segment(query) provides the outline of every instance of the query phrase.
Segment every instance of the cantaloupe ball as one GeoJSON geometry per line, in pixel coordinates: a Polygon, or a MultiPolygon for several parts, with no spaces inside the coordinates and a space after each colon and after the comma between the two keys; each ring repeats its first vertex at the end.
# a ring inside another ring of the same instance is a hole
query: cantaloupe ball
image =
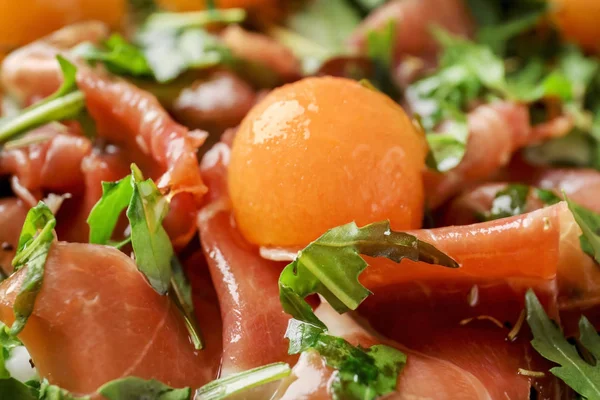
{"type": "Polygon", "coordinates": [[[600,0],[550,0],[553,12],[553,18],[555,21],[564,37],[577,43],[588,50],[600,53],[600,0]]]}
{"type": "Polygon", "coordinates": [[[331,228],[354,220],[359,225],[389,219],[394,229],[405,230],[419,227],[423,216],[423,186],[421,177],[426,151],[424,139],[401,108],[388,97],[351,80],[329,77],[306,78],[274,90],[250,111],[240,126],[233,143],[228,175],[230,195],[238,227],[247,240],[257,245],[273,247],[302,247],[331,228]]]}
{"type": "Polygon", "coordinates": [[[34,1],[0,0],[0,49],[10,49],[24,44],[46,35],[66,25],[76,22],[94,19],[102,21],[114,28],[118,28],[123,20],[126,10],[126,0],[38,0],[34,1]]]}

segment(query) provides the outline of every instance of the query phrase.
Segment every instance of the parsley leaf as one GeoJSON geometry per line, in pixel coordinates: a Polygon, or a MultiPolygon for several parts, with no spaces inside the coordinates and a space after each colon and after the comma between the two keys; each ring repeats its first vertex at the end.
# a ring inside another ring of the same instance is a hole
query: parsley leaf
{"type": "Polygon", "coordinates": [[[582,235],[580,237],[580,243],[581,247],[586,253],[594,258],[597,263],[600,263],[600,215],[586,208],[579,205],[572,201],[565,195],[565,199],[574,218],[582,231],[582,235]]]}
{"type": "MultiPolygon", "coordinates": [[[[545,358],[560,365],[549,370],[575,391],[589,400],[600,400],[600,364],[592,365],[586,362],[579,354],[575,346],[568,342],[559,328],[547,315],[534,292],[530,289],[526,295],[527,321],[531,329],[534,338],[531,343],[535,350],[545,358]]],[[[581,342],[597,360],[600,355],[600,339],[594,329],[586,318],[582,316],[580,322],[581,342]]]]}
{"type": "Polygon", "coordinates": [[[319,353],[329,367],[337,370],[332,382],[332,389],[334,398],[356,399],[374,399],[378,396],[395,391],[398,376],[406,362],[406,355],[396,349],[383,345],[375,345],[367,349],[353,346],[344,339],[327,334],[325,329],[291,318],[285,335],[290,341],[289,354],[296,354],[313,349],[319,353]]]}
{"type": "Polygon", "coordinates": [[[42,201],[28,211],[20,236],[17,251],[13,260],[15,272],[27,264],[25,276],[15,300],[14,307],[15,321],[10,329],[11,335],[16,335],[21,332],[33,310],[36,298],[43,282],[45,262],[51,246],[55,238],[53,230],[56,224],[56,220],[52,212],[42,201]]]}
{"type": "Polygon", "coordinates": [[[71,119],[79,115],[84,110],[85,104],[83,92],[77,90],[76,81],[76,67],[58,54],[57,59],[63,75],[63,83],[55,93],[43,100],[23,110],[16,116],[9,118],[4,118],[0,120],[0,143],[27,131],[50,122],[71,119]]]}
{"type": "Polygon", "coordinates": [[[205,385],[196,391],[194,400],[220,400],[249,389],[285,378],[292,372],[288,364],[282,362],[278,362],[255,368],[239,373],[233,374],[213,381],[205,385]]]}
{"type": "Polygon", "coordinates": [[[100,387],[97,392],[108,400],[136,400],[141,399],[164,400],[189,400],[191,392],[190,388],[174,389],[156,380],[146,380],[135,377],[126,377],[109,382],[100,387]]]}
{"type": "Polygon", "coordinates": [[[370,293],[358,280],[358,276],[368,265],[359,254],[375,257],[385,257],[398,263],[404,258],[455,268],[459,265],[451,258],[431,245],[421,241],[407,233],[392,231],[388,220],[358,228],[354,222],[331,229],[298,253],[296,259],[284,268],[279,278],[280,300],[285,311],[300,321],[307,322],[324,329],[324,324],[317,319],[304,297],[317,292],[323,295],[336,311],[341,313],[355,309],[370,293]]]}

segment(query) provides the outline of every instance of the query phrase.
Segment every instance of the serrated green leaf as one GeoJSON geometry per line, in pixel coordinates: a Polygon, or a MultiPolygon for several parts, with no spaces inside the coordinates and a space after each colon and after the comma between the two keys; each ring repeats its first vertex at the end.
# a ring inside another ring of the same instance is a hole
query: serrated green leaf
{"type": "MultiPolygon", "coordinates": [[[[534,338],[531,342],[535,350],[545,358],[558,364],[558,367],[554,367],[549,371],[562,380],[575,391],[589,400],[600,400],[600,364],[592,365],[586,362],[579,354],[575,346],[568,342],[559,328],[548,316],[531,288],[526,295],[527,321],[531,329],[534,338]]],[[[600,340],[587,321],[583,317],[579,327],[583,327],[581,340],[591,353],[597,355],[600,351],[598,344],[600,340]]]]}
{"type": "Polygon", "coordinates": [[[49,250],[55,238],[53,230],[56,224],[56,220],[52,212],[41,200],[37,205],[28,211],[19,240],[17,251],[13,260],[13,265],[16,272],[26,264],[27,267],[23,281],[20,287],[13,306],[15,320],[10,329],[11,335],[16,335],[21,332],[33,310],[37,295],[42,285],[44,274],[44,267],[49,250]]]}
{"type": "Polygon", "coordinates": [[[600,215],[592,211],[573,202],[565,194],[565,199],[572,214],[575,220],[582,231],[582,235],[580,237],[581,246],[584,251],[595,259],[597,263],[600,263],[600,215]]]}

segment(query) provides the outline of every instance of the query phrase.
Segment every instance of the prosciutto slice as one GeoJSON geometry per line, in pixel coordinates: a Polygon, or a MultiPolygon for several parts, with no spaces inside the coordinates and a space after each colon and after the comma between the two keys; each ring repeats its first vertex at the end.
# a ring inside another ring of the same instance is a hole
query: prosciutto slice
{"type": "MultiPolygon", "coordinates": [[[[191,386],[197,387],[215,378],[220,364],[220,346],[213,346],[203,351],[196,351],[190,341],[182,316],[169,297],[159,295],[151,288],[130,258],[114,248],[95,245],[54,242],[46,260],[43,285],[37,297],[33,312],[19,337],[26,346],[41,377],[76,394],[92,394],[101,385],[111,380],[132,375],[147,379],[157,379],[175,387],[191,386]]],[[[26,266],[0,284],[0,321],[9,324],[14,320],[12,306],[26,272],[26,266]]],[[[199,313],[200,323],[208,330],[219,325],[203,318],[211,315],[199,313]]]]}
{"type": "Polygon", "coordinates": [[[218,295],[223,323],[223,357],[221,374],[226,375],[278,361],[292,362],[296,358],[287,354],[288,343],[284,336],[289,318],[283,311],[279,301],[278,280],[283,264],[261,259],[257,249],[246,242],[237,231],[234,225],[226,190],[226,165],[229,158],[229,147],[223,143],[218,143],[204,158],[202,170],[211,190],[211,200],[200,212],[198,222],[201,241],[215,288],[218,295]]]}

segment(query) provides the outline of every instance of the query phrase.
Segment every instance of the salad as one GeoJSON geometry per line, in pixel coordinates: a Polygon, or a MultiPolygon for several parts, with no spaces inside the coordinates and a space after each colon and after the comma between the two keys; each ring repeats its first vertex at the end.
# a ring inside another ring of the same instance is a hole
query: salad
{"type": "Polygon", "coordinates": [[[87,0],[19,2],[0,0],[0,400],[169,400],[270,399],[276,400],[471,399],[481,400],[600,399],[600,23],[600,2],[591,0],[87,0]]]}

